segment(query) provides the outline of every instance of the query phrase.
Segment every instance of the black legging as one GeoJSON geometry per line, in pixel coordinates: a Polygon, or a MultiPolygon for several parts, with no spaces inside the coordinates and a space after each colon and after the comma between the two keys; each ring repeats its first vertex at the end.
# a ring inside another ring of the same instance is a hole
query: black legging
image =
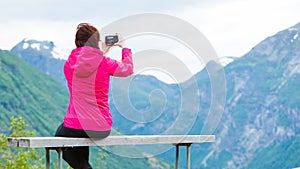
{"type": "MultiPolygon", "coordinates": [[[[89,163],[89,147],[87,146],[83,146],[81,147],[67,148],[67,149],[63,151],[63,158],[72,168],[77,169],[92,169],[92,167],[89,163]]],[[[88,138],[104,138],[110,135],[110,130],[108,131],[97,131],[81,130],[68,128],[61,124],[58,128],[55,134],[55,136],[64,137],[69,137],[88,138]]]]}

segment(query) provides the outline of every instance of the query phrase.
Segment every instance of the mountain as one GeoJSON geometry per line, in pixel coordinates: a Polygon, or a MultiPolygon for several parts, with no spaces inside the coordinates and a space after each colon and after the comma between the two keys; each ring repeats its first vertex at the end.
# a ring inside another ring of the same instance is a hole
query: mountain
{"type": "MultiPolygon", "coordinates": [[[[1,127],[0,132],[2,133],[9,134],[10,121],[11,117],[22,117],[29,125],[29,129],[36,131],[36,136],[50,136],[54,134],[59,124],[61,124],[69,101],[67,88],[55,80],[50,76],[34,67],[18,56],[8,51],[0,50],[0,123],[1,127]]],[[[135,169],[144,168],[148,169],[153,168],[170,168],[171,165],[158,158],[152,157],[147,157],[140,159],[129,159],[125,157],[121,157],[110,152],[104,152],[110,156],[106,158],[107,164],[109,164],[109,168],[115,169],[124,168],[130,168],[135,169]]],[[[96,165],[98,156],[97,155],[99,148],[93,147],[90,153],[95,155],[90,158],[95,167],[96,165]]],[[[127,150],[128,153],[134,153],[134,150],[127,150]]]]}
{"type": "MultiPolygon", "coordinates": [[[[230,169],[253,168],[292,168],[300,166],[299,155],[300,142],[299,138],[300,126],[300,68],[300,23],[267,38],[253,48],[246,54],[240,58],[228,57],[232,59],[224,68],[226,82],[226,92],[225,109],[214,133],[217,139],[216,143],[191,145],[191,164],[193,169],[204,168],[226,168],[230,169]]],[[[160,81],[153,76],[137,75],[124,79],[113,78],[110,96],[111,111],[114,121],[114,128],[125,134],[163,134],[167,133],[188,134],[198,134],[202,132],[205,121],[212,105],[211,99],[218,96],[212,93],[211,77],[223,72],[222,67],[214,62],[209,62],[206,68],[184,83],[170,85],[160,81]]],[[[152,147],[153,151],[159,151],[158,155],[173,164],[174,148],[167,151],[156,150],[160,148],[152,147]]],[[[184,168],[184,161],[180,165],[184,168]]]]}
{"type": "MultiPolygon", "coordinates": [[[[265,39],[245,55],[240,58],[236,58],[230,63],[224,67],[226,82],[226,98],[225,109],[218,127],[214,133],[217,139],[215,144],[192,145],[192,153],[191,162],[192,168],[226,168],[230,169],[239,168],[292,168],[300,166],[299,156],[300,138],[299,134],[300,130],[300,115],[299,111],[300,103],[300,23],[294,26],[265,39]]],[[[189,119],[182,119],[187,123],[178,123],[181,125],[173,127],[179,120],[181,110],[179,106],[186,103],[182,100],[182,93],[187,92],[186,95],[191,97],[190,102],[193,102],[192,95],[198,95],[200,102],[199,107],[194,108],[200,110],[192,127],[189,131],[189,134],[197,134],[201,133],[205,119],[211,105],[211,84],[209,75],[206,68],[184,83],[170,86],[162,83],[153,77],[132,79],[128,95],[132,105],[137,110],[128,112],[136,115],[139,113],[151,113],[150,108],[154,105],[162,106],[153,101],[155,97],[160,98],[163,96],[165,103],[165,107],[158,117],[155,113],[155,119],[147,122],[138,122],[131,119],[128,114],[120,113],[123,110],[133,110],[129,107],[123,107],[120,109],[118,104],[113,104],[112,109],[114,113],[114,118],[118,121],[116,127],[127,134],[160,134],[171,128],[175,129],[180,133],[182,127],[188,129],[189,119]],[[197,82],[199,90],[195,92],[194,87],[195,81],[197,82]],[[144,100],[144,104],[136,105],[140,100],[144,100]],[[157,90],[162,93],[152,93],[157,90]],[[140,88],[143,88],[143,92],[139,92],[140,88]],[[143,111],[143,107],[149,110],[143,111]]],[[[172,161],[172,154],[169,152],[160,155],[169,161],[172,161]]],[[[210,63],[206,66],[215,67],[214,63],[210,63]]],[[[187,116],[193,116],[189,112],[185,112],[187,116]]],[[[118,97],[125,98],[121,93],[118,97]]],[[[191,107],[189,111],[195,111],[191,107]]],[[[120,81],[116,86],[121,85],[120,81]]],[[[117,90],[116,93],[122,92],[117,90]]]]}
{"type": "Polygon", "coordinates": [[[244,56],[227,65],[224,70],[225,70],[227,89],[225,110],[220,124],[216,132],[218,142],[209,148],[210,152],[206,157],[198,161],[204,167],[213,168],[290,168],[300,166],[299,153],[296,148],[299,148],[300,116],[299,110],[300,106],[300,44],[300,23],[290,28],[265,39],[244,56]]]}
{"type": "Polygon", "coordinates": [[[67,98],[68,94],[67,90],[59,84],[57,84],[55,80],[49,76],[36,69],[22,59],[7,51],[2,51],[1,49],[0,54],[0,104],[1,120],[1,132],[7,132],[11,116],[19,117],[20,116],[24,118],[28,122],[30,122],[31,128],[37,131],[39,135],[53,135],[56,127],[61,121],[68,102],[67,98]],[[49,123],[50,120],[53,123],[49,123]]]}
{"type": "Polygon", "coordinates": [[[64,58],[67,58],[68,54],[68,52],[60,49],[56,47],[54,43],[50,41],[40,41],[36,40],[24,39],[10,50],[12,53],[16,54],[35,67],[49,75],[62,84],[66,86],[66,83],[65,78],[63,72],[63,67],[65,60],[64,58]]]}
{"type": "MultiPolygon", "coordinates": [[[[291,168],[300,166],[299,159],[299,151],[296,150],[299,146],[299,81],[300,41],[298,37],[300,33],[300,24],[282,31],[273,36],[269,37],[256,46],[251,51],[234,63],[230,64],[225,68],[226,72],[227,83],[232,85],[227,87],[232,90],[228,92],[227,111],[223,114],[229,114],[221,121],[226,121],[223,126],[226,129],[232,128],[235,133],[240,136],[239,139],[234,141],[239,148],[240,154],[236,153],[232,156],[232,160],[227,160],[234,166],[228,166],[228,168],[268,168],[291,168]]],[[[227,132],[224,129],[221,131],[228,140],[233,132],[227,132]]],[[[222,147],[231,147],[223,143],[222,147]]],[[[232,149],[227,151],[234,152],[232,149]]]]}

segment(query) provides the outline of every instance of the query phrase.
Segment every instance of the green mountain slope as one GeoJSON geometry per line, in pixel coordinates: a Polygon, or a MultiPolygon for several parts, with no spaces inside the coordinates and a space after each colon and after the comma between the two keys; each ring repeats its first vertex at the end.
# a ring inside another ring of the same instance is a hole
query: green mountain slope
{"type": "Polygon", "coordinates": [[[257,151],[254,157],[249,163],[246,169],[250,169],[254,168],[258,169],[275,168],[294,168],[299,167],[299,163],[300,151],[299,152],[300,146],[300,137],[298,134],[298,136],[290,138],[291,139],[280,141],[276,141],[271,144],[268,146],[257,151]]]}
{"type": "Polygon", "coordinates": [[[63,117],[68,101],[68,93],[66,88],[59,84],[50,77],[30,65],[17,56],[10,53],[10,52],[1,50],[0,54],[0,118],[1,132],[7,133],[11,116],[22,117],[29,123],[31,128],[37,131],[37,135],[53,135],[57,127],[62,121],[63,117]]]}

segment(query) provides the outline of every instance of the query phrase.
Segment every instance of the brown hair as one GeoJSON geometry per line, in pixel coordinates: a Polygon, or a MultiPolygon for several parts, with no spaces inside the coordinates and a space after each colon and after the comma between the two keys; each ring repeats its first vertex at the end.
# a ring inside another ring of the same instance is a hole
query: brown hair
{"type": "Polygon", "coordinates": [[[99,32],[95,27],[87,23],[80,23],[77,27],[76,37],[75,39],[75,43],[77,47],[90,46],[95,48],[99,48],[100,33],[99,32]]]}

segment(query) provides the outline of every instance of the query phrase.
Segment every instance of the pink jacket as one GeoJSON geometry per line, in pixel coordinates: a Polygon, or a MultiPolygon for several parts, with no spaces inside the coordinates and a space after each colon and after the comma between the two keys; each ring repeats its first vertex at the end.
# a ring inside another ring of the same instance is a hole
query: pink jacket
{"type": "Polygon", "coordinates": [[[108,99],[110,76],[114,76],[125,77],[131,75],[133,71],[132,54],[130,49],[126,48],[122,49],[122,63],[104,56],[102,51],[96,48],[85,46],[84,47],[80,47],[73,50],[70,55],[64,66],[64,73],[67,81],[70,94],[70,99],[64,120],[64,126],[70,128],[83,130],[104,131],[110,130],[112,126],[112,119],[109,108],[108,99]]]}

